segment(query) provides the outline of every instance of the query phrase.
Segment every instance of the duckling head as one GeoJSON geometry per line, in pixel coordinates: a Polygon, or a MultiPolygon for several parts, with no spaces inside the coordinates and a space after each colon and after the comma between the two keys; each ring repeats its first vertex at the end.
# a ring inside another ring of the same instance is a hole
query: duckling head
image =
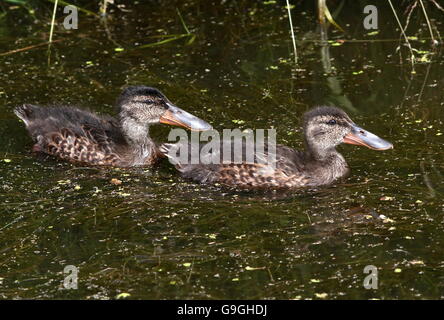
{"type": "Polygon", "coordinates": [[[394,147],[391,143],[379,137],[372,133],[357,126],[343,110],[335,107],[326,107],[325,106],[315,108],[304,114],[304,133],[307,146],[314,156],[318,158],[323,158],[335,151],[335,147],[342,143],[365,146],[374,150],[386,150],[394,147]]]}
{"type": "Polygon", "coordinates": [[[180,126],[189,129],[199,131],[203,131],[212,129],[211,125],[199,118],[183,110],[171,103],[165,95],[155,88],[144,86],[130,86],[123,91],[118,99],[117,104],[119,115],[121,120],[130,120],[129,122],[139,125],[144,126],[152,124],[161,123],[180,126]]]}

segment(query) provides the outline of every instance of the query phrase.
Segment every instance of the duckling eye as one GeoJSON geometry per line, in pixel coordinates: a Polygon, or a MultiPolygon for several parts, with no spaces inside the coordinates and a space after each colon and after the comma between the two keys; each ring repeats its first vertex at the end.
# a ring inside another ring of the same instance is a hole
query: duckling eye
{"type": "Polygon", "coordinates": [[[337,124],[336,120],[334,119],[332,119],[327,122],[326,123],[326,124],[330,125],[334,125],[337,124]]]}

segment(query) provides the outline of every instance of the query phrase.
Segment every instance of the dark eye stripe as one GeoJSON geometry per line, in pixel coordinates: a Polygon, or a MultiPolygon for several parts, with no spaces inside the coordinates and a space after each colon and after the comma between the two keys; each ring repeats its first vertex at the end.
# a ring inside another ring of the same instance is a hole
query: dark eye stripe
{"type": "Polygon", "coordinates": [[[148,99],[143,99],[145,100],[132,100],[133,103],[151,104],[155,104],[156,102],[152,100],[148,99]]]}

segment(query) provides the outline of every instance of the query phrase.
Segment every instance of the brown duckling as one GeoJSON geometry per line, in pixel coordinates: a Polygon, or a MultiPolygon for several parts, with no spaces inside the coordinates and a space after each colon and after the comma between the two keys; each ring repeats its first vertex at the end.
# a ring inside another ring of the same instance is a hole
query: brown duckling
{"type": "Polygon", "coordinates": [[[117,101],[118,119],[108,116],[97,115],[89,111],[66,106],[48,107],[26,104],[15,108],[14,112],[25,124],[30,135],[35,142],[33,152],[48,154],[64,160],[95,165],[122,166],[120,167],[151,165],[162,156],[155,143],[149,136],[149,126],[156,123],[161,123],[180,126],[194,130],[207,130],[212,128],[209,124],[172,104],[160,91],[154,88],[143,86],[130,86],[123,91],[117,101]]]}
{"type": "MultiPolygon", "coordinates": [[[[193,164],[189,161],[180,161],[176,156],[172,157],[180,148],[179,144],[163,144],[160,149],[170,160],[182,174],[184,178],[189,178],[202,183],[218,183],[224,185],[249,189],[250,188],[288,188],[311,187],[331,184],[335,181],[348,175],[349,168],[344,158],[336,149],[339,144],[344,143],[365,146],[374,150],[385,150],[393,148],[392,144],[357,126],[344,111],[335,107],[317,107],[305,113],[303,130],[306,150],[300,151],[281,145],[276,145],[276,151],[273,166],[255,160],[262,159],[268,155],[268,149],[266,144],[263,152],[254,151],[254,162],[229,163],[223,162],[223,149],[221,144],[220,153],[216,157],[220,160],[216,163],[201,163],[193,164]]],[[[244,155],[247,149],[243,140],[242,151],[244,155]]]]}

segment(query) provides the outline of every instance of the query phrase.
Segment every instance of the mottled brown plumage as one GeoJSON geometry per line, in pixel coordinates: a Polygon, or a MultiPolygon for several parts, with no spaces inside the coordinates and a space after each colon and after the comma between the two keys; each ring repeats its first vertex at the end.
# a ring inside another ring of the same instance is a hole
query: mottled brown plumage
{"type": "Polygon", "coordinates": [[[95,165],[122,166],[135,166],[150,165],[157,161],[161,155],[156,144],[149,138],[149,125],[156,123],[174,124],[198,130],[205,130],[211,128],[208,124],[173,105],[161,92],[156,89],[144,86],[131,86],[124,90],[117,101],[117,107],[119,112],[118,119],[107,116],[100,116],[89,111],[66,106],[50,107],[43,107],[27,104],[18,107],[14,109],[15,114],[22,119],[35,143],[32,151],[50,155],[64,160],[95,165]]]}
{"type": "Polygon", "coordinates": [[[254,161],[247,162],[245,157],[247,148],[244,140],[242,146],[242,153],[243,157],[241,163],[223,163],[222,141],[220,151],[214,159],[218,159],[217,163],[203,164],[205,163],[192,164],[188,156],[188,161],[179,161],[176,153],[180,150],[181,144],[164,144],[160,149],[170,160],[182,174],[184,178],[189,178],[202,183],[217,183],[229,186],[248,189],[259,188],[294,188],[325,185],[331,184],[335,181],[348,175],[349,168],[343,156],[336,151],[336,146],[342,143],[362,145],[378,150],[385,150],[393,147],[390,143],[356,126],[345,112],[335,107],[318,107],[304,114],[304,135],[306,150],[301,152],[282,145],[276,145],[276,156],[274,162],[259,161],[270,154],[266,144],[263,152],[254,151],[254,161]]]}

